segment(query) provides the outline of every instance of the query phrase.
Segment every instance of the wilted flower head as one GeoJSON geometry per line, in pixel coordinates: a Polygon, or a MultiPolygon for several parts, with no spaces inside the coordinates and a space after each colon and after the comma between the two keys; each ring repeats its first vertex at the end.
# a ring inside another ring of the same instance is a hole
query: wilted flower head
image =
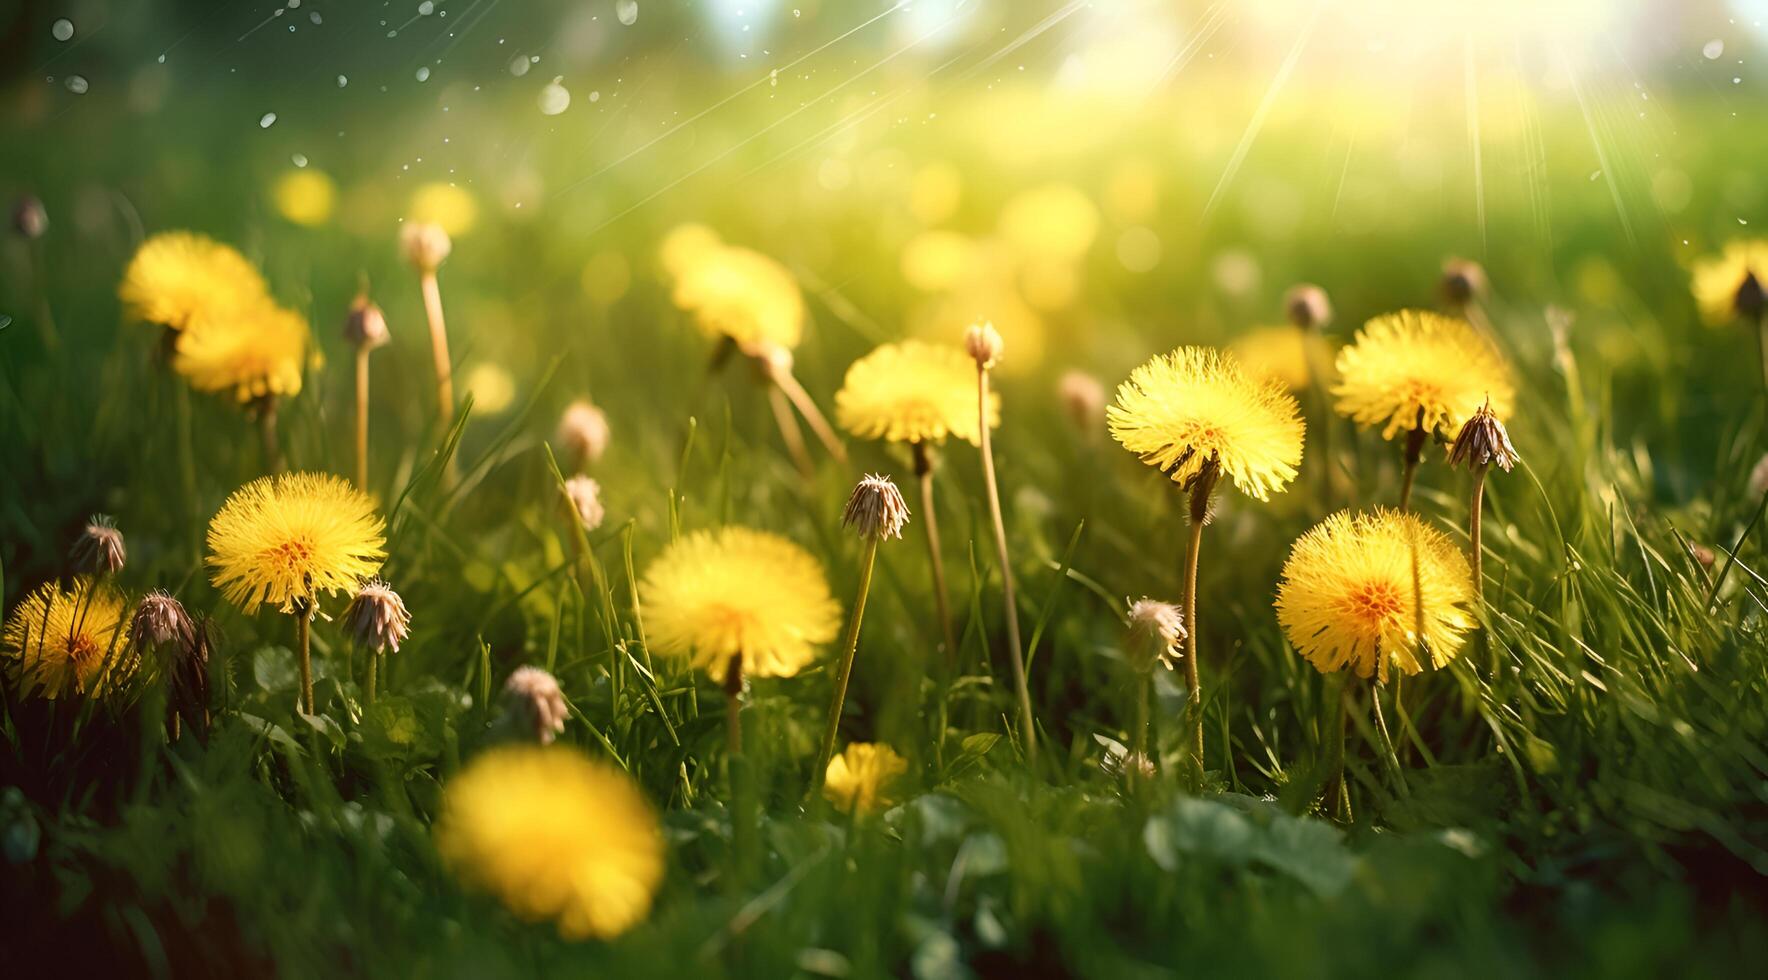
{"type": "Polygon", "coordinates": [[[48,216],[42,201],[34,195],[24,194],[15,201],[12,211],[12,223],[14,231],[22,237],[31,240],[41,238],[48,230],[48,216]]]}
{"type": "Polygon", "coordinates": [[[570,711],[562,690],[554,675],[541,668],[525,665],[512,672],[503,687],[502,698],[505,711],[523,727],[525,733],[542,745],[551,744],[563,730],[570,711]]]}
{"type": "Polygon", "coordinates": [[[128,317],[174,330],[183,330],[193,319],[222,320],[241,310],[268,303],[268,289],[258,270],[234,249],[193,232],[175,231],[153,235],[140,245],[126,269],[118,291],[128,317]]]}
{"type": "Polygon", "coordinates": [[[845,506],[842,519],[844,525],[853,530],[863,538],[901,538],[901,529],[909,520],[909,510],[899,490],[887,476],[865,475],[856,486],[845,506]]]}
{"type": "Polygon", "coordinates": [[[1332,387],[1338,412],[1365,426],[1381,426],[1383,438],[1391,439],[1415,428],[1445,436],[1454,432],[1486,402],[1501,416],[1509,411],[1514,393],[1509,367],[1492,344],[1464,321],[1426,311],[1407,310],[1372,318],[1337,358],[1338,383],[1332,387]]]}
{"type": "Polygon", "coordinates": [[[601,458],[610,439],[610,429],[605,413],[586,399],[579,399],[571,403],[561,416],[555,437],[561,449],[581,464],[596,462],[601,458]]]}
{"type": "Polygon", "coordinates": [[[420,221],[409,221],[403,227],[401,233],[401,247],[408,262],[422,275],[433,274],[452,252],[452,242],[449,233],[439,224],[420,221]]]}
{"type": "Polygon", "coordinates": [[[599,498],[601,485],[595,480],[587,476],[577,475],[565,480],[565,494],[575,516],[581,523],[585,531],[593,531],[600,527],[605,517],[605,510],[599,498]]]}
{"type": "Polygon", "coordinates": [[[1003,352],[1003,339],[992,323],[974,324],[967,328],[965,335],[965,350],[981,370],[991,369],[997,365],[1003,352]]]}
{"type": "Polygon", "coordinates": [[[1719,255],[1705,257],[1695,262],[1692,271],[1691,287],[1703,320],[1710,326],[1723,326],[1740,318],[1751,319],[1761,314],[1764,308],[1764,287],[1768,285],[1768,239],[1757,238],[1728,241],[1719,255]]]}
{"type": "Polygon", "coordinates": [[[228,600],[249,615],[269,601],[285,612],[293,612],[297,604],[311,602],[323,592],[354,591],[362,580],[376,573],[385,558],[384,522],[375,512],[373,501],[348,481],[330,474],[299,473],[259,478],[233,492],[210,523],[207,536],[212,583],[228,600]]]}
{"type": "Polygon", "coordinates": [[[1519,457],[1512,445],[1504,425],[1492,411],[1489,403],[1480,408],[1462,427],[1448,451],[1448,461],[1451,466],[1465,466],[1471,469],[1481,469],[1495,464],[1506,472],[1510,471],[1519,457]]]}
{"type": "MultiPolygon", "coordinates": [[[[948,345],[909,340],[882,346],[851,364],[835,397],[836,421],[856,437],[900,442],[942,443],[948,434],[974,444],[980,441],[974,364],[961,349],[948,345]]],[[[998,394],[990,392],[990,427],[999,426],[1000,400],[998,394]]]]}
{"type": "Polygon", "coordinates": [[[1297,327],[1310,330],[1324,328],[1332,319],[1332,307],[1328,296],[1324,289],[1316,285],[1303,283],[1291,287],[1286,293],[1284,299],[1285,314],[1289,322],[1297,327]]]}
{"type": "Polygon", "coordinates": [[[70,590],[64,590],[55,582],[46,583],[17,603],[0,634],[0,651],[9,685],[15,690],[53,700],[77,694],[95,696],[113,693],[132,677],[138,665],[128,629],[129,619],[122,593],[89,577],[75,579],[70,590]]]}
{"type": "Polygon", "coordinates": [[[1362,678],[1377,674],[1385,682],[1392,663],[1408,674],[1421,671],[1420,646],[1440,668],[1456,656],[1473,621],[1467,609],[1474,593],[1469,563],[1447,535],[1428,526],[1414,514],[1381,509],[1369,514],[1336,513],[1297,539],[1283,569],[1276,602],[1279,623],[1298,652],[1324,674],[1350,667],[1362,678]]]}
{"type": "Polygon", "coordinates": [[[71,550],[70,557],[80,572],[96,574],[114,574],[124,567],[126,559],[126,547],[123,535],[117,528],[113,519],[107,515],[99,514],[90,519],[71,550]]]}
{"type": "Polygon", "coordinates": [[[481,753],[446,784],[435,830],[436,848],[447,865],[465,881],[497,896],[516,915],[528,921],[553,921],[565,939],[613,938],[644,920],[664,872],[664,842],[655,811],[632,780],[619,770],[564,747],[504,746],[481,753]]]}
{"type": "Polygon", "coordinates": [[[1274,382],[1253,377],[1236,361],[1210,348],[1184,347],[1154,358],[1136,369],[1118,389],[1116,402],[1107,412],[1111,433],[1121,444],[1189,490],[1199,478],[1211,478],[1218,467],[1241,491],[1262,501],[1294,479],[1302,456],[1304,427],[1296,400],[1274,382]]]}
{"type": "Polygon", "coordinates": [[[352,302],[343,330],[346,340],[354,347],[372,350],[390,343],[390,333],[382,310],[364,294],[359,294],[352,302]]]}
{"type": "Polygon", "coordinates": [[[1081,370],[1072,369],[1063,373],[1058,382],[1058,398],[1071,421],[1081,432],[1090,434],[1099,430],[1104,424],[1107,395],[1103,385],[1097,378],[1081,370]]]}
{"type": "Polygon", "coordinates": [[[908,771],[908,762],[888,745],[868,743],[853,743],[828,763],[822,793],[841,812],[870,813],[893,802],[889,794],[890,786],[908,771]]]}
{"type": "Polygon", "coordinates": [[[840,624],[841,606],[832,598],[821,564],[806,550],[778,535],[735,526],[712,531],[699,531],[680,538],[649,566],[639,589],[653,651],[684,658],[722,683],[731,659],[741,654],[743,673],[755,677],[795,675],[814,659],[817,646],[833,639],[840,624]]]}
{"type": "Polygon", "coordinates": [[[1129,607],[1129,626],[1132,637],[1142,649],[1152,654],[1148,659],[1148,667],[1157,662],[1171,671],[1182,654],[1180,648],[1188,636],[1180,606],[1144,597],[1131,603],[1129,607]]]}
{"type": "Polygon", "coordinates": [[[202,314],[189,321],[175,340],[173,367],[196,390],[206,392],[231,391],[241,404],[269,396],[292,396],[302,389],[303,372],[312,348],[307,318],[266,299],[249,307],[222,314],[202,314]]]}
{"type": "Polygon", "coordinates": [[[1468,259],[1452,258],[1444,262],[1439,288],[1444,299],[1450,306],[1459,308],[1486,294],[1488,283],[1484,268],[1478,263],[1468,259]]]}
{"type": "Polygon", "coordinates": [[[194,642],[195,626],[182,604],[166,590],[154,590],[140,600],[129,628],[130,641],[138,649],[146,649],[171,644],[183,649],[189,647],[194,642]]]}
{"type": "Polygon", "coordinates": [[[343,624],[345,631],[362,647],[382,652],[389,648],[397,652],[402,641],[408,636],[411,617],[401,597],[385,582],[377,577],[369,580],[360,587],[345,610],[343,624]]]}

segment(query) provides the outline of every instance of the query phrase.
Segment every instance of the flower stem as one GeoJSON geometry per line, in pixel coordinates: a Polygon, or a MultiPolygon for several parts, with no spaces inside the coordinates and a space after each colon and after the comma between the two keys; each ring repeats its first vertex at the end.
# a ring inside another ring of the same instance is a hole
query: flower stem
{"type": "Polygon", "coordinates": [[[261,442],[264,466],[267,473],[277,475],[286,471],[279,443],[277,426],[278,405],[276,395],[268,395],[258,402],[257,418],[261,442]]]}
{"type": "Polygon", "coordinates": [[[1345,703],[1350,693],[1344,672],[1338,672],[1327,681],[1327,698],[1331,701],[1327,733],[1329,750],[1330,774],[1327,785],[1329,806],[1337,808],[1339,819],[1349,824],[1353,819],[1350,797],[1344,770],[1345,733],[1347,721],[1345,703]]]}
{"type": "Polygon", "coordinates": [[[1196,599],[1200,546],[1207,513],[1209,488],[1201,480],[1192,492],[1192,517],[1183,574],[1183,618],[1187,631],[1186,642],[1185,673],[1188,697],[1191,766],[1194,777],[1200,786],[1203,770],[1204,746],[1202,699],[1199,671],[1197,603],[1196,599]],[[1198,514],[1200,497],[1203,514],[1198,514]]]}
{"type": "Polygon", "coordinates": [[[303,712],[310,715],[315,713],[314,695],[310,655],[310,626],[315,606],[309,601],[297,603],[296,614],[298,660],[299,664],[303,712]]]}
{"type": "Polygon", "coordinates": [[[840,720],[856,654],[858,638],[870,588],[880,537],[869,534],[865,540],[859,584],[853,610],[843,642],[841,659],[838,664],[834,680],[831,704],[819,755],[812,776],[813,787],[820,788],[837,739],[840,720]]]}
{"type": "Polygon", "coordinates": [[[358,346],[355,357],[355,453],[357,486],[366,493],[368,485],[369,354],[369,347],[365,344],[358,346]]]}
{"type": "Polygon", "coordinates": [[[789,369],[770,370],[770,375],[778,389],[782,391],[804,418],[814,434],[833,458],[844,464],[848,461],[845,448],[822,412],[789,369]]]}
{"type": "MultiPolygon", "coordinates": [[[[1422,424],[1418,424],[1408,434],[1405,445],[1404,466],[1398,506],[1401,511],[1410,510],[1410,500],[1418,468],[1422,459],[1423,451],[1428,435],[1422,424]]],[[[1422,409],[1419,416],[1422,423],[1422,409]]]]}
{"type": "Polygon", "coordinates": [[[433,270],[422,274],[420,282],[425,310],[431,335],[432,347],[437,384],[437,391],[440,425],[445,429],[451,423],[454,412],[454,401],[451,362],[438,280],[433,270]]]}
{"type": "Polygon", "coordinates": [[[1035,770],[1037,753],[1035,725],[1024,666],[1013,580],[992,452],[989,421],[987,410],[989,402],[989,371],[980,365],[978,372],[980,448],[987,496],[1001,570],[1010,659],[1020,711],[1023,744],[1028,762],[1035,770]]]}
{"type": "Polygon", "coordinates": [[[367,670],[365,690],[365,702],[370,705],[376,701],[378,664],[381,655],[376,651],[369,650],[367,660],[367,670]]]}
{"type": "Polygon", "coordinates": [[[948,668],[955,668],[958,654],[946,587],[940,537],[935,512],[935,501],[933,487],[933,466],[930,453],[923,442],[917,441],[912,444],[915,471],[919,483],[922,517],[928,549],[935,602],[948,668]]]}
{"type": "Polygon", "coordinates": [[[801,475],[807,482],[813,478],[815,473],[814,466],[809,456],[801,433],[782,390],[776,386],[770,386],[768,394],[771,409],[789,454],[801,475]]]}
{"type": "Polygon", "coordinates": [[[740,652],[731,656],[726,669],[723,686],[727,704],[726,730],[727,744],[727,753],[731,756],[739,756],[742,752],[741,709],[741,698],[744,685],[742,655],[740,652]]]}
{"type": "Polygon", "coordinates": [[[1399,763],[1396,750],[1386,723],[1380,696],[1382,684],[1377,684],[1371,687],[1371,707],[1383,754],[1396,788],[1401,797],[1409,797],[1409,790],[1399,763]]]}
{"type": "MultiPolygon", "coordinates": [[[[1483,595],[1483,558],[1482,523],[1484,488],[1488,469],[1487,465],[1474,465],[1473,470],[1473,482],[1470,499],[1469,529],[1470,547],[1470,567],[1472,578],[1474,604],[1477,615],[1483,618],[1485,614],[1483,595]]],[[[1500,665],[1496,656],[1491,655],[1491,679],[1496,684],[1500,671],[1500,665]]],[[[1482,627],[1480,633],[1480,644],[1491,654],[1490,638],[1482,627]]]]}

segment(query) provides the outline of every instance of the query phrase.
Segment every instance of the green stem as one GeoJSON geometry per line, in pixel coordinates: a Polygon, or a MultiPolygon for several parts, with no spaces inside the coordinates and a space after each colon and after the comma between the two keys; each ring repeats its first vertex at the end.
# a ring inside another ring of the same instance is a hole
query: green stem
{"type": "Polygon", "coordinates": [[[377,651],[369,650],[367,660],[367,670],[365,690],[365,702],[371,705],[376,701],[378,665],[380,655],[377,651]]]}
{"type": "Polygon", "coordinates": [[[1329,805],[1337,808],[1339,819],[1346,824],[1353,821],[1349,792],[1344,770],[1346,718],[1345,701],[1350,694],[1343,671],[1328,677],[1326,697],[1330,700],[1327,731],[1330,773],[1327,784],[1329,805]]]}
{"type": "Polygon", "coordinates": [[[310,626],[315,607],[311,601],[298,603],[296,612],[297,632],[297,646],[299,663],[303,711],[310,715],[315,713],[314,693],[310,655],[310,626]]]}
{"type": "Polygon", "coordinates": [[[1401,797],[1409,797],[1409,792],[1385,718],[1381,704],[1380,691],[1382,685],[1378,684],[1371,687],[1371,707],[1384,758],[1390,770],[1390,774],[1401,797]]]}
{"type": "Polygon", "coordinates": [[[920,491],[922,518],[928,549],[936,609],[948,668],[955,668],[958,652],[945,582],[945,575],[936,515],[933,485],[933,467],[930,454],[924,442],[916,441],[912,445],[914,464],[920,491]]]}
{"type": "Polygon", "coordinates": [[[1408,433],[1405,445],[1404,466],[1398,506],[1401,511],[1410,510],[1410,500],[1418,468],[1422,458],[1423,450],[1428,434],[1422,425],[1423,413],[1420,409],[1419,424],[1408,433]]]}
{"type": "MultiPolygon", "coordinates": [[[[1191,768],[1197,785],[1201,786],[1204,752],[1202,698],[1199,668],[1196,588],[1201,540],[1205,523],[1195,512],[1198,507],[1194,504],[1183,574],[1183,614],[1187,635],[1186,641],[1185,674],[1188,694],[1187,709],[1189,715],[1191,768]]],[[[1203,493],[1205,514],[1207,512],[1207,489],[1203,493]]],[[[1194,502],[1198,493],[1193,490],[1194,502]]]]}
{"type": "Polygon", "coordinates": [[[819,756],[812,774],[812,788],[820,788],[836,744],[841,716],[855,658],[859,634],[867,600],[880,538],[875,534],[866,536],[857,595],[842,647],[843,652],[834,678],[832,697],[819,756]]]}
{"type": "Polygon", "coordinates": [[[989,395],[989,371],[979,364],[978,373],[980,447],[987,495],[1001,569],[1010,661],[1020,710],[1023,745],[1029,765],[1035,770],[1037,753],[1035,725],[1024,662],[1007,540],[993,460],[988,413],[989,395]]]}

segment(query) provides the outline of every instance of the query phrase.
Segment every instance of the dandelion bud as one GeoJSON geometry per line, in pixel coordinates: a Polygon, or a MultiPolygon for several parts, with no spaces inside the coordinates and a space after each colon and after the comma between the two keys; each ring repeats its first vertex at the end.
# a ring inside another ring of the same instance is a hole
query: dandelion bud
{"type": "Polygon", "coordinates": [[[189,649],[194,641],[195,627],[186,610],[176,598],[164,590],[155,590],[144,597],[138,605],[130,625],[128,634],[132,645],[140,650],[174,644],[181,650],[189,649]]]}
{"type": "Polygon", "coordinates": [[[587,400],[580,399],[570,404],[561,417],[555,438],[562,449],[581,464],[597,462],[605,451],[610,438],[610,430],[605,413],[587,400]]]}
{"type": "Polygon", "coordinates": [[[845,507],[842,519],[844,526],[853,529],[863,538],[901,538],[901,529],[909,520],[909,510],[899,490],[889,478],[881,475],[866,475],[856,486],[845,507]]]}
{"type": "Polygon", "coordinates": [[[1146,666],[1151,668],[1156,661],[1170,671],[1182,654],[1179,648],[1188,635],[1179,606],[1144,597],[1131,603],[1129,609],[1129,629],[1138,653],[1148,655],[1146,666]]]}
{"type": "Polygon", "coordinates": [[[1692,557],[1703,567],[1710,568],[1714,564],[1716,557],[1712,549],[1703,545],[1696,544],[1691,546],[1692,557]]]}
{"type": "Polygon", "coordinates": [[[563,732],[568,713],[568,707],[560,686],[554,676],[543,669],[531,666],[523,666],[516,669],[508,678],[501,694],[505,711],[540,744],[551,744],[559,733],[563,732]]]}
{"type": "Polygon", "coordinates": [[[15,201],[12,211],[12,225],[17,234],[29,240],[34,240],[42,237],[48,229],[48,217],[42,201],[34,195],[26,194],[21,196],[15,201]]]}
{"type": "Polygon", "coordinates": [[[81,570],[99,574],[114,574],[124,567],[126,559],[126,548],[124,539],[111,517],[100,514],[92,518],[71,550],[71,559],[81,570]]]}
{"type": "Polygon", "coordinates": [[[594,531],[601,525],[605,517],[605,510],[599,498],[600,488],[598,481],[586,476],[579,475],[572,477],[565,482],[565,494],[576,516],[586,532],[594,531]]]}
{"type": "Polygon", "coordinates": [[[1508,473],[1519,458],[1513,447],[1503,424],[1492,411],[1489,402],[1477,411],[1462,427],[1448,451],[1448,461],[1451,466],[1465,466],[1472,470],[1481,470],[1495,464],[1508,473]]]}
{"type": "Polygon", "coordinates": [[[401,642],[407,638],[409,631],[410,615],[401,597],[378,577],[362,584],[344,612],[343,625],[346,632],[361,646],[383,652],[389,648],[397,652],[401,642]]]}
{"type": "Polygon", "coordinates": [[[1003,341],[1001,336],[991,323],[971,325],[965,333],[965,349],[976,362],[980,369],[987,370],[993,368],[998,362],[1002,353],[1003,341]]]}
{"type": "Polygon", "coordinates": [[[1463,307],[1486,294],[1488,282],[1482,265],[1470,260],[1455,258],[1445,262],[1439,284],[1439,289],[1446,302],[1457,308],[1463,307]]]}
{"type": "Polygon", "coordinates": [[[344,326],[344,336],[352,346],[370,350],[386,345],[391,339],[387,324],[381,309],[364,294],[354,298],[344,326]]]}
{"type": "Polygon", "coordinates": [[[1740,317],[1753,320],[1761,317],[1768,305],[1768,298],[1765,294],[1763,285],[1754,272],[1749,270],[1744,276],[1734,296],[1734,305],[1737,313],[1740,317]]]}
{"type": "Polygon", "coordinates": [[[428,275],[434,273],[449,256],[452,246],[450,236],[440,225],[412,221],[404,226],[401,237],[402,247],[407,259],[419,273],[428,275]]]}
{"type": "Polygon", "coordinates": [[[1291,287],[1284,297],[1284,308],[1287,317],[1292,324],[1303,329],[1322,329],[1331,321],[1332,309],[1327,293],[1320,286],[1304,283],[1291,287]]]}
{"type": "Polygon", "coordinates": [[[1079,370],[1071,370],[1064,373],[1058,383],[1059,399],[1074,425],[1084,433],[1095,433],[1104,426],[1107,395],[1101,383],[1091,375],[1079,370]]]}

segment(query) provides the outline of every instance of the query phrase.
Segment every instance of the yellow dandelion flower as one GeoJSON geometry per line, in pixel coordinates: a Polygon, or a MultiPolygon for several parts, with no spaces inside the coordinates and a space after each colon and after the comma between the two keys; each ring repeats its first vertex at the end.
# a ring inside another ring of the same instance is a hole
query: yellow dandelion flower
{"type": "Polygon", "coordinates": [[[1760,306],[1762,292],[1768,288],[1768,238],[1728,241],[1719,255],[1704,257],[1693,265],[1691,287],[1703,320],[1711,326],[1722,326],[1754,313],[1740,307],[1740,298],[1760,306]],[[1755,286],[1754,297],[1739,297],[1746,284],[1752,278],[1755,286]]]}
{"type": "Polygon", "coordinates": [[[1296,401],[1275,382],[1253,378],[1234,360],[1210,348],[1182,347],[1139,366],[1118,389],[1116,403],[1106,411],[1112,436],[1145,462],[1167,472],[1175,482],[1188,487],[1212,460],[1243,492],[1262,501],[1294,479],[1302,456],[1304,427],[1296,401]]]}
{"type": "Polygon", "coordinates": [[[677,540],[647,570],[640,589],[651,646],[658,653],[688,658],[694,667],[705,669],[715,681],[723,681],[731,657],[741,654],[743,673],[749,676],[792,676],[814,659],[817,646],[833,639],[840,623],[841,607],[832,597],[820,562],[802,548],[778,535],[739,527],[729,527],[714,531],[700,531],[677,540]]]}
{"type": "Polygon", "coordinates": [[[1073,262],[1084,256],[1096,237],[1100,222],[1098,209],[1087,195],[1072,185],[1057,183],[1034,188],[1016,195],[1003,209],[1000,220],[1000,234],[1018,253],[1027,258],[1073,262]]]}
{"type": "Polygon", "coordinates": [[[54,700],[79,694],[101,695],[116,691],[133,675],[138,665],[126,629],[132,616],[120,591],[87,578],[78,578],[67,591],[54,582],[46,583],[17,603],[0,636],[0,647],[8,683],[16,690],[54,700]]]}
{"type": "Polygon", "coordinates": [[[672,278],[680,277],[701,256],[724,246],[718,233],[704,224],[690,222],[675,227],[664,236],[659,247],[659,261],[665,272],[672,278]]]}
{"type": "Polygon", "coordinates": [[[154,235],[141,244],[125,270],[118,294],[130,319],[180,330],[197,317],[230,312],[264,302],[269,292],[259,271],[235,249],[193,232],[174,231],[154,235]]]}
{"type": "Polygon", "coordinates": [[[1493,345],[1464,322],[1427,311],[1405,310],[1372,319],[1360,330],[1352,344],[1339,352],[1336,365],[1340,381],[1332,388],[1338,411],[1363,426],[1382,426],[1382,436],[1387,439],[1416,428],[1450,436],[1489,399],[1495,413],[1504,417],[1510,410],[1514,392],[1509,369],[1493,345]]]}
{"type": "Polygon", "coordinates": [[[856,742],[831,759],[827,767],[823,789],[824,795],[839,811],[867,813],[890,805],[893,801],[888,792],[892,784],[908,771],[908,762],[888,745],[856,742]]]}
{"type": "Polygon", "coordinates": [[[1376,673],[1385,682],[1392,662],[1411,675],[1419,672],[1420,622],[1423,648],[1438,668],[1455,658],[1473,621],[1468,610],[1474,591],[1468,563],[1450,538],[1410,513],[1381,509],[1369,514],[1336,513],[1296,540],[1283,569],[1276,602],[1278,620],[1297,651],[1323,673],[1350,667],[1365,679],[1376,673]]]}
{"type": "Polygon", "coordinates": [[[806,312],[800,289],[789,270],[772,258],[746,248],[724,245],[702,245],[688,248],[686,257],[677,256],[680,269],[674,273],[673,299],[678,308],[691,314],[708,337],[728,337],[747,353],[756,354],[773,348],[794,349],[801,339],[806,312]]]}
{"type": "Polygon", "coordinates": [[[407,210],[406,217],[410,223],[438,225],[451,237],[463,237],[475,226],[478,214],[478,206],[472,195],[463,188],[448,183],[434,182],[422,185],[414,192],[407,210]]]}
{"type": "MultiPolygon", "coordinates": [[[[852,364],[835,399],[837,423],[857,437],[902,442],[943,442],[948,433],[973,444],[980,442],[975,363],[965,352],[953,346],[910,340],[881,346],[852,364]]],[[[1000,425],[1000,398],[991,391],[989,404],[990,428],[1000,425]]]]}
{"type": "Polygon", "coordinates": [[[310,328],[304,316],[265,300],[247,308],[227,313],[206,314],[194,320],[177,336],[172,367],[196,390],[207,392],[232,391],[240,403],[268,396],[293,396],[302,389],[303,372],[312,351],[310,328]]]}
{"type": "Polygon", "coordinates": [[[335,183],[325,173],[311,169],[296,169],[284,173],[273,185],[271,197],[278,212],[285,219],[295,224],[310,227],[323,226],[330,218],[334,209],[337,193],[335,183]]]}
{"type": "Polygon", "coordinates": [[[327,474],[297,473],[256,479],[233,492],[210,523],[207,536],[212,583],[229,601],[251,615],[266,601],[288,613],[298,604],[313,601],[322,593],[353,592],[362,581],[376,574],[384,560],[384,523],[369,497],[344,479],[327,474]]]}
{"type": "Polygon", "coordinates": [[[1235,340],[1229,347],[1229,352],[1237,358],[1251,374],[1275,380],[1291,391],[1300,391],[1309,388],[1313,372],[1317,369],[1331,375],[1332,354],[1327,341],[1317,333],[1291,325],[1255,328],[1235,340]]]}
{"type": "Polygon", "coordinates": [[[516,915],[528,921],[552,921],[566,939],[613,938],[645,919],[664,874],[664,842],[655,810],[634,783],[620,771],[569,748],[525,745],[495,748],[481,754],[447,783],[434,833],[437,849],[446,864],[465,881],[498,897],[516,915]]]}
{"type": "Polygon", "coordinates": [[[928,230],[917,235],[904,244],[900,258],[900,266],[904,279],[913,287],[924,292],[938,292],[952,289],[965,279],[978,261],[977,246],[963,234],[947,230],[928,230]]]}
{"type": "Polygon", "coordinates": [[[516,381],[509,371],[499,365],[491,363],[482,363],[472,368],[463,379],[463,389],[473,397],[474,413],[478,415],[495,416],[506,412],[515,402],[518,394],[516,381]]]}

